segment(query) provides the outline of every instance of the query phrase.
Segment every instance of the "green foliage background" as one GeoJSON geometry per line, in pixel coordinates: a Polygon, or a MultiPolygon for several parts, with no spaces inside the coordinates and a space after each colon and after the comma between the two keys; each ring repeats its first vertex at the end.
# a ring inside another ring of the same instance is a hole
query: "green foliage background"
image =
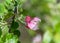
{"type": "Polygon", "coordinates": [[[39,34],[36,32],[31,30],[26,29],[25,27],[25,17],[28,15],[32,17],[33,17],[37,16],[41,18],[41,22],[39,26],[40,30],[39,28],[39,32],[43,33],[43,43],[60,43],[60,3],[57,2],[57,0],[1,0],[0,5],[0,43],[19,43],[20,32],[22,27],[24,26],[24,28],[22,28],[27,30],[23,30],[26,31],[27,31],[30,36],[33,37],[35,35],[37,34],[35,33],[39,34]],[[15,8],[16,6],[17,10],[15,12],[15,8]],[[20,31],[18,30],[20,27],[20,31]],[[21,26],[22,24],[23,26],[21,26]]]}

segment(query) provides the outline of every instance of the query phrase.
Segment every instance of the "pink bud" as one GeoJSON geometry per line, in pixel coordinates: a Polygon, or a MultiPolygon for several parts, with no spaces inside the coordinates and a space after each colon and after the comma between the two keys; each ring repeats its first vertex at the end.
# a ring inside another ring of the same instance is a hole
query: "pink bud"
{"type": "Polygon", "coordinates": [[[31,17],[30,16],[26,16],[26,20],[25,18],[26,23],[29,23],[31,21],[31,17]]]}

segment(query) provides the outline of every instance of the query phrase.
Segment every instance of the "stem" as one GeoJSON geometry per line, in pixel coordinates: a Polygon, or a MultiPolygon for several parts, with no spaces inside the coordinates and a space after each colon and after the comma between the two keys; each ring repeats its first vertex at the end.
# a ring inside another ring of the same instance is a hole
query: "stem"
{"type": "Polygon", "coordinates": [[[11,31],[12,24],[13,24],[15,20],[14,20],[17,13],[17,2],[14,0],[15,4],[14,5],[15,9],[14,7],[14,14],[12,18],[12,23],[10,27],[10,30],[8,31],[11,31]]]}
{"type": "Polygon", "coordinates": [[[17,1],[14,0],[15,4],[13,5],[15,6],[14,11],[14,15],[12,19],[13,19],[12,24],[14,22],[15,16],[17,13],[17,1]]]}

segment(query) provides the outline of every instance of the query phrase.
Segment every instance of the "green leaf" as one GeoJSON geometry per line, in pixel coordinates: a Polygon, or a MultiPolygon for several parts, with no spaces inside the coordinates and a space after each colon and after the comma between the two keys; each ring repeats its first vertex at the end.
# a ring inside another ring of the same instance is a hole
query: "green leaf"
{"type": "Polygon", "coordinates": [[[7,11],[8,10],[6,10],[4,5],[1,3],[0,4],[0,16],[6,15],[3,13],[7,11]]]}
{"type": "Polygon", "coordinates": [[[1,27],[0,29],[0,38],[2,34],[2,32],[1,27]]]}
{"type": "Polygon", "coordinates": [[[12,26],[11,24],[11,29],[14,30],[18,28],[19,26],[18,22],[13,21],[12,26]]]}
{"type": "Polygon", "coordinates": [[[5,25],[2,29],[2,35],[4,35],[8,33],[9,29],[7,25],[5,25]]]}
{"type": "Polygon", "coordinates": [[[55,43],[60,43],[60,33],[56,33],[54,37],[54,39],[55,43]]]}
{"type": "Polygon", "coordinates": [[[6,34],[4,35],[2,35],[0,43],[2,40],[2,43],[4,43],[6,40],[6,34]]]}
{"type": "Polygon", "coordinates": [[[6,37],[6,39],[5,43],[17,43],[18,42],[18,38],[12,34],[7,34],[6,37]]]}
{"type": "Polygon", "coordinates": [[[21,43],[19,40],[17,43],[21,43]]]}
{"type": "Polygon", "coordinates": [[[60,32],[60,22],[58,22],[55,26],[55,30],[56,32],[60,32]]]}
{"type": "Polygon", "coordinates": [[[14,15],[10,12],[4,16],[4,20],[7,20],[13,16],[14,15]]]}
{"type": "Polygon", "coordinates": [[[16,34],[19,38],[20,34],[20,31],[19,30],[15,30],[14,33],[15,36],[16,34]]]}
{"type": "Polygon", "coordinates": [[[4,0],[9,4],[10,4],[12,0],[4,0]]]}

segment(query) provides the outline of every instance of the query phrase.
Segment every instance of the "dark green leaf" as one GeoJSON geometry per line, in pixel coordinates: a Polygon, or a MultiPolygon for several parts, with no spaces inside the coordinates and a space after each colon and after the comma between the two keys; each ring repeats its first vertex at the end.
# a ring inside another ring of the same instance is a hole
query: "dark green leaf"
{"type": "Polygon", "coordinates": [[[19,38],[20,34],[20,31],[19,30],[15,30],[14,33],[15,36],[16,34],[19,38]]]}
{"type": "Polygon", "coordinates": [[[18,22],[13,21],[11,27],[12,30],[14,30],[18,28],[19,26],[18,22]]]}
{"type": "Polygon", "coordinates": [[[17,43],[21,43],[19,40],[17,43]]]}

